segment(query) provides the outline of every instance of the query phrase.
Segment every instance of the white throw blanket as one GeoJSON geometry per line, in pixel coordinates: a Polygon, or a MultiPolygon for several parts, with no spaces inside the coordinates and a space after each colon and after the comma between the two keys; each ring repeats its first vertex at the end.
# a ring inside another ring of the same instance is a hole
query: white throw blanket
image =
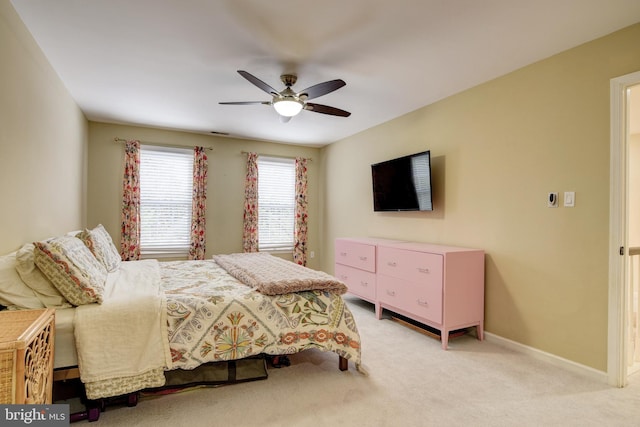
{"type": "Polygon", "coordinates": [[[102,304],[91,304],[77,307],[74,323],[75,335],[81,379],[85,385],[88,398],[95,399],[133,392],[144,388],[161,386],[165,383],[164,370],[171,368],[171,358],[168,341],[166,300],[160,285],[160,268],[156,259],[122,263],[120,269],[108,276],[102,304]]]}

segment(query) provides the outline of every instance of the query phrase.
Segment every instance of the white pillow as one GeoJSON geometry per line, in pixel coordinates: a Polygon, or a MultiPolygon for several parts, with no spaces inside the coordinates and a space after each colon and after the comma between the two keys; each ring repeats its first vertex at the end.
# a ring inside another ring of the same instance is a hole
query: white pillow
{"type": "Polygon", "coordinates": [[[76,235],[91,251],[98,261],[100,261],[108,272],[112,272],[118,269],[122,261],[121,257],[113,242],[111,237],[101,223],[92,230],[86,229],[76,235]]]}
{"type": "Polygon", "coordinates": [[[27,286],[21,279],[16,270],[16,252],[0,257],[0,304],[7,306],[15,306],[19,308],[34,309],[45,307],[44,306],[32,289],[27,286]]]}
{"type": "Polygon", "coordinates": [[[95,302],[101,303],[107,276],[107,272],[103,265],[97,260],[81,240],[75,237],[67,236],[62,236],[43,242],[35,242],[34,258],[35,263],[42,272],[69,302],[77,306],[95,302]]]}
{"type": "Polygon", "coordinates": [[[34,258],[34,249],[35,247],[33,243],[24,244],[17,252],[16,257],[16,270],[22,280],[35,294],[45,307],[51,308],[62,307],[69,307],[70,305],[63,295],[57,289],[50,280],[45,277],[39,268],[35,265],[34,258]]]}

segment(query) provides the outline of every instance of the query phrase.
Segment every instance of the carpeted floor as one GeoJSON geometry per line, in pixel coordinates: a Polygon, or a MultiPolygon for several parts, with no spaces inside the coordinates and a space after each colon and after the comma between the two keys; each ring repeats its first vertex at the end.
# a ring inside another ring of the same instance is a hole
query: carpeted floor
{"type": "Polygon", "coordinates": [[[360,374],[351,364],[348,372],[339,372],[337,355],[313,350],[290,356],[291,366],[269,370],[269,379],[214,388],[201,388],[166,396],[142,398],[136,407],[109,406],[97,422],[99,427],[120,426],[349,426],[383,427],[442,426],[640,426],[640,387],[637,380],[624,389],[615,388],[486,341],[480,343],[470,334],[451,340],[449,351],[442,351],[439,341],[388,319],[376,320],[371,305],[347,296],[347,300],[357,320],[363,343],[363,365],[369,375],[360,374]]]}

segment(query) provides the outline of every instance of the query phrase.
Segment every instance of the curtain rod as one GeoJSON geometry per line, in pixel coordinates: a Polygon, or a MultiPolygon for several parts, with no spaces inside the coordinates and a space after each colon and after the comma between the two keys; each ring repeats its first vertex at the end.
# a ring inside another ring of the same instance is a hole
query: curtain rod
{"type": "MultiPolygon", "coordinates": [[[[258,154],[258,156],[277,157],[281,158],[294,159],[300,156],[288,156],[276,155],[260,153],[256,153],[258,154]]],[[[241,151],[242,154],[247,154],[251,152],[247,151],[243,151],[245,150],[241,151]]],[[[307,158],[303,158],[306,159],[308,161],[313,161],[313,158],[309,157],[307,158]]]]}
{"type": "MultiPolygon", "coordinates": [[[[195,146],[185,146],[176,144],[172,144],[160,143],[152,142],[140,141],[141,144],[167,147],[178,148],[195,148],[195,146]]],[[[117,137],[115,137],[113,142],[120,143],[125,142],[128,140],[117,137]]],[[[213,148],[211,147],[204,147],[205,150],[213,150],[213,148]]]]}

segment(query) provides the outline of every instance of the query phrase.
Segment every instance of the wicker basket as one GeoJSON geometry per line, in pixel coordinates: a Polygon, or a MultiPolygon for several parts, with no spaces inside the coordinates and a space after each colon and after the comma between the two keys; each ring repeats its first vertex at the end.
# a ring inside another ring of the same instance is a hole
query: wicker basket
{"type": "Polygon", "coordinates": [[[52,402],[53,366],[54,345],[55,309],[43,309],[41,310],[28,310],[6,311],[0,312],[0,404],[48,404],[52,402]]]}

